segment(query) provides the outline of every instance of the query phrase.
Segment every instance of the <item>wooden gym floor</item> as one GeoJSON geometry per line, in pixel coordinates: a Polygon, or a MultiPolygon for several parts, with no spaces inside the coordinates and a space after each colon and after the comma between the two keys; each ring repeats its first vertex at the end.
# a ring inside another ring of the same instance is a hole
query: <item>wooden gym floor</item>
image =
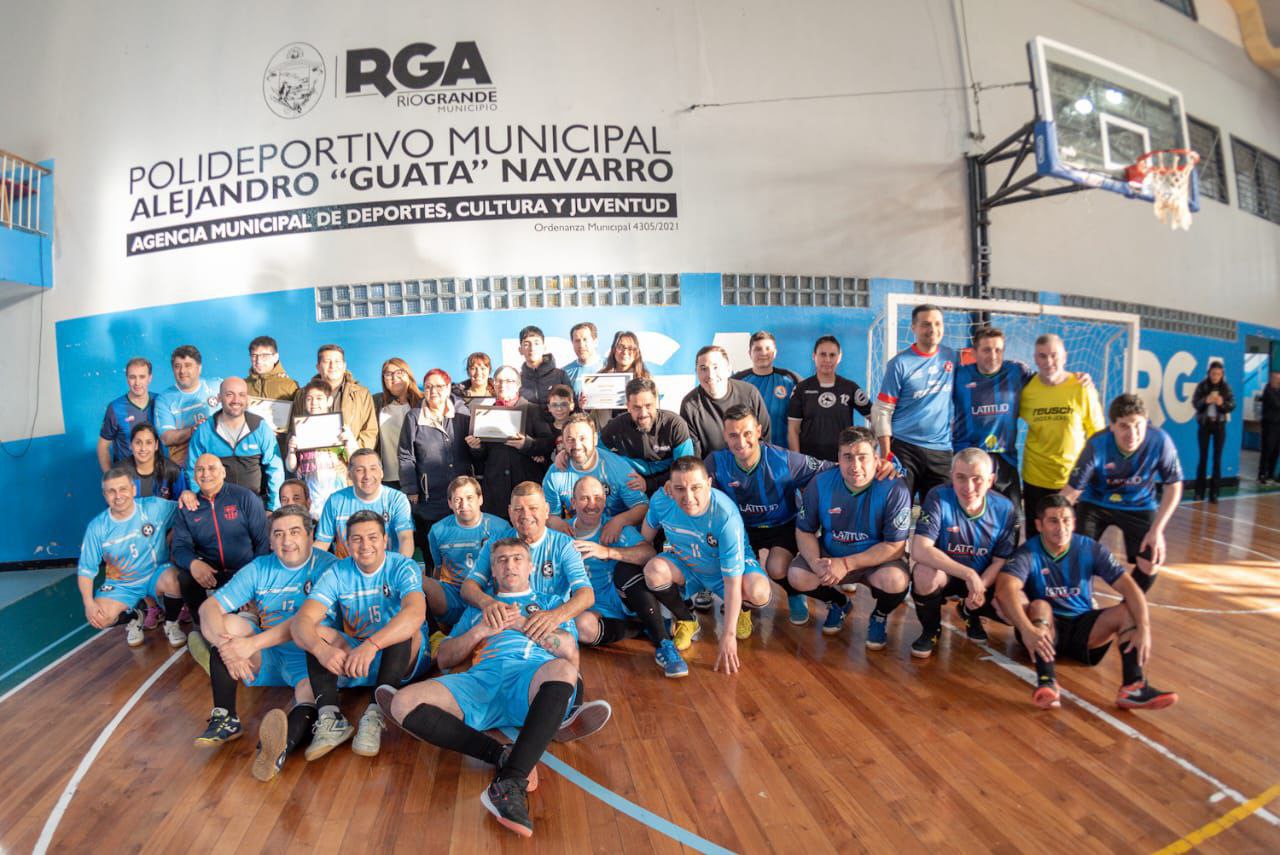
{"type": "MultiPolygon", "coordinates": [[[[1120,670],[1115,652],[1095,670],[1064,665],[1058,675],[1066,692],[1062,710],[1042,713],[1031,706],[1025,656],[1014,650],[1007,628],[992,627],[989,648],[966,641],[948,606],[949,627],[934,659],[913,662],[907,650],[919,627],[910,607],[894,613],[887,650],[867,654],[862,643],[869,603],[864,591],[843,633],[833,639],[788,624],[780,595],[742,648],[743,672],[732,679],[710,671],[716,654],[710,617],[689,658],[692,674],[682,682],[662,679],[647,644],[638,641],[582,656],[589,697],[608,698],[616,713],[607,728],[585,742],[552,746],[531,801],[536,836],[528,843],[499,828],[479,804],[491,770],[389,730],[377,759],[359,758],[344,747],[312,764],[292,756],[281,777],[263,786],[249,775],[257,725],[266,710],[287,703],[287,690],[240,690],[246,738],[214,752],[191,747],[211,706],[207,678],[185,654],[171,654],[158,632],[136,651],[125,647],[122,628],[99,635],[0,701],[0,851],[385,852],[543,851],[547,852],[772,851],[1150,852],[1169,846],[1231,853],[1280,851],[1280,736],[1273,694],[1280,685],[1280,494],[1183,506],[1170,526],[1170,566],[1152,594],[1155,658],[1148,671],[1154,684],[1179,691],[1181,703],[1162,712],[1124,713],[1112,705],[1120,670]]],[[[344,706],[354,720],[368,696],[351,694],[344,706]]]]}

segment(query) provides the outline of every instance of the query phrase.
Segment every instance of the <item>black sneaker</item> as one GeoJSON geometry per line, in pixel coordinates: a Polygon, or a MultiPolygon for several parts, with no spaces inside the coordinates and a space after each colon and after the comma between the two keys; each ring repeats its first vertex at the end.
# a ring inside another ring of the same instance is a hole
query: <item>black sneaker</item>
{"type": "Polygon", "coordinates": [[[1120,709],[1146,709],[1153,710],[1164,709],[1177,703],[1178,697],[1175,692],[1160,690],[1151,686],[1144,680],[1143,682],[1122,686],[1118,693],[1116,704],[1120,709]]]}
{"type": "Polygon", "coordinates": [[[232,715],[225,709],[219,707],[213,709],[206,728],[203,734],[194,740],[194,744],[198,747],[205,747],[216,746],[240,738],[243,732],[240,720],[237,715],[232,715]]]}
{"type": "Polygon", "coordinates": [[[916,658],[927,658],[931,656],[935,649],[939,640],[940,630],[936,630],[931,632],[924,632],[911,644],[911,655],[916,658]]]}
{"type": "Polygon", "coordinates": [[[525,780],[516,778],[494,779],[481,796],[482,804],[497,820],[503,826],[524,837],[531,837],[533,833],[533,825],[528,813],[528,799],[525,780]]]}
{"type": "Polygon", "coordinates": [[[714,596],[711,592],[703,590],[696,593],[689,602],[691,608],[699,612],[710,612],[715,602],[714,596]]]}
{"type": "Polygon", "coordinates": [[[988,641],[989,637],[982,623],[981,617],[970,613],[966,622],[966,635],[969,640],[976,642],[984,642],[988,641]]]}

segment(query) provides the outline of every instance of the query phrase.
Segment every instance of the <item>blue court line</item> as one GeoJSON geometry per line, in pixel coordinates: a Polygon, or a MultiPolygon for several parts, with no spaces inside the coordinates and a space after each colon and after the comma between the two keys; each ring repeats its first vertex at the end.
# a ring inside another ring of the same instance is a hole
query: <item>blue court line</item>
{"type": "MultiPolygon", "coordinates": [[[[713,855],[733,855],[732,851],[711,842],[628,800],[578,771],[547,751],[539,760],[549,768],[586,792],[620,812],[645,825],[696,851],[713,855]]],[[[503,731],[513,742],[519,732],[505,727],[503,731]]]]}
{"type": "Polygon", "coordinates": [[[87,623],[83,623],[61,637],[25,659],[2,674],[0,674],[0,683],[55,647],[65,641],[72,636],[87,629],[93,630],[93,627],[87,623]]]}

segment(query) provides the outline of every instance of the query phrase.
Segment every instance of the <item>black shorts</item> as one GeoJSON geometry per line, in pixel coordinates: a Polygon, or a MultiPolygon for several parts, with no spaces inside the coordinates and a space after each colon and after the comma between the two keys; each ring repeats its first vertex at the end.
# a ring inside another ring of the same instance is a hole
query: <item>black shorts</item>
{"type": "Polygon", "coordinates": [[[1000,454],[990,454],[995,464],[995,480],[992,489],[1008,498],[1012,502],[1017,513],[1022,513],[1022,481],[1016,466],[1000,454]]]}
{"type": "MultiPolygon", "coordinates": [[[[947,575],[947,580],[942,592],[945,598],[967,600],[968,596],[968,586],[963,579],[947,575]]],[[[995,610],[995,591],[993,587],[987,589],[984,603],[977,609],[969,609],[969,614],[1004,622],[995,610]]]]}
{"type": "Polygon", "coordinates": [[[1040,502],[1045,496],[1057,494],[1061,488],[1046,488],[1024,481],[1022,485],[1022,495],[1024,510],[1025,532],[1028,539],[1036,534],[1038,530],[1035,525],[1035,521],[1038,517],[1037,510],[1040,502]]]}
{"type": "Polygon", "coordinates": [[[918,495],[921,503],[930,490],[934,487],[949,483],[952,455],[950,450],[929,449],[903,441],[896,437],[891,437],[890,450],[899,461],[904,470],[904,479],[910,492],[914,495],[918,495]]]}
{"type": "Polygon", "coordinates": [[[1104,610],[1100,609],[1093,609],[1071,617],[1054,616],[1055,638],[1055,654],[1059,657],[1067,657],[1086,665],[1091,666],[1098,664],[1105,656],[1111,645],[1110,641],[1096,648],[1089,648],[1088,641],[1092,628],[1104,610]]]}
{"type": "Polygon", "coordinates": [[[747,527],[746,532],[753,557],[758,557],[759,550],[767,550],[777,547],[787,550],[794,556],[798,553],[794,523],[775,526],[761,527],[747,527]]]}
{"type": "Polygon", "coordinates": [[[1143,539],[1149,531],[1155,518],[1155,510],[1132,510],[1109,508],[1082,501],[1076,505],[1076,531],[1095,540],[1100,540],[1107,528],[1114,525],[1122,532],[1128,564],[1136,564],[1138,558],[1150,561],[1152,554],[1150,548],[1139,551],[1143,539]]]}

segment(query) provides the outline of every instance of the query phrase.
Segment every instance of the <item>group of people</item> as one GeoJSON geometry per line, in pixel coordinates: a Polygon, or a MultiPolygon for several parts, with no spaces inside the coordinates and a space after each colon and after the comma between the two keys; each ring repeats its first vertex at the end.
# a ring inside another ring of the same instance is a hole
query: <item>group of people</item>
{"type": "Polygon", "coordinates": [[[237,686],[290,686],[294,702],[263,717],[252,774],[269,781],[297,748],[313,761],[350,739],[356,754],[374,756],[390,723],[426,742],[485,761],[497,769],[481,801],[503,826],[530,836],[527,795],[537,784],[536,762],[551,741],[583,738],[605,726],[612,712],[606,700],[584,700],[582,649],[643,637],[664,677],[687,677],[685,656],[703,629],[695,612],[724,608],[714,670],[732,674],[744,666],[740,648],[777,587],[786,595],[790,623],[806,625],[813,604],[825,610],[821,632],[840,634],[860,584],[874,600],[863,644],[873,652],[887,647],[890,615],[911,595],[922,628],[910,655],[928,659],[939,644],[944,602],[954,598],[970,639],[985,640],[984,620],[1010,624],[1037,668],[1034,703],[1045,710],[1060,705],[1055,663],[1063,658],[1094,666],[1117,641],[1123,670],[1118,707],[1159,709],[1177,701],[1144,678],[1153,645],[1146,598],[1165,556],[1165,529],[1182,494],[1182,474],[1172,440],[1149,422],[1140,397],[1120,394],[1104,413],[1090,377],[1068,371],[1064,343],[1052,334],[1036,340],[1034,369],[1004,358],[1004,334],[991,326],[974,331],[971,365],[945,344],[943,311],[923,304],[912,312],[913,345],[890,360],[875,396],[839,373],[841,342],[824,334],[813,345],[814,374],[804,380],[777,365],[777,341],[766,331],[750,337],[751,368],[734,375],[721,346],[702,347],[694,359],[698,384],[674,409],[664,408],[633,332],[619,331],[602,359],[593,323],[572,326],[575,361],[558,368],[537,326],[519,331],[521,364],[494,369],[486,353],[470,354],[461,383],[436,367],[417,380],[404,359],[384,362],[381,393],[372,396],[347,370],[341,346],[319,347],[316,375],[301,388],[281,368],[275,340],[254,338],[247,377],[205,381],[197,349],[181,346],[171,356],[175,387],[153,398],[150,362],[136,357],[125,366],[128,393],[108,406],[98,451],[106,509],[88,526],[78,567],[86,617],[97,628],[123,624],[131,646],[162,620],[169,644],[187,647],[209,674],[214,708],[197,745],[218,745],[242,736],[237,686]],[[629,374],[623,410],[581,410],[583,377],[602,372],[629,374]],[[474,436],[470,419],[477,404],[518,411],[520,432],[499,441],[474,436]],[[341,413],[341,432],[332,448],[301,447],[296,428],[309,415],[341,413]],[[356,726],[340,712],[339,692],[360,686],[375,690],[356,726]],[[1093,605],[1093,576],[1110,584],[1122,601],[1104,609],[1093,605]],[[1113,525],[1124,535],[1124,564],[1097,541],[1113,525]],[[521,729],[510,745],[486,733],[504,726],[521,729]],[[1019,418],[1028,426],[1020,467],[1016,441],[1019,418]],[[181,630],[184,608],[197,626],[181,630]]]}

